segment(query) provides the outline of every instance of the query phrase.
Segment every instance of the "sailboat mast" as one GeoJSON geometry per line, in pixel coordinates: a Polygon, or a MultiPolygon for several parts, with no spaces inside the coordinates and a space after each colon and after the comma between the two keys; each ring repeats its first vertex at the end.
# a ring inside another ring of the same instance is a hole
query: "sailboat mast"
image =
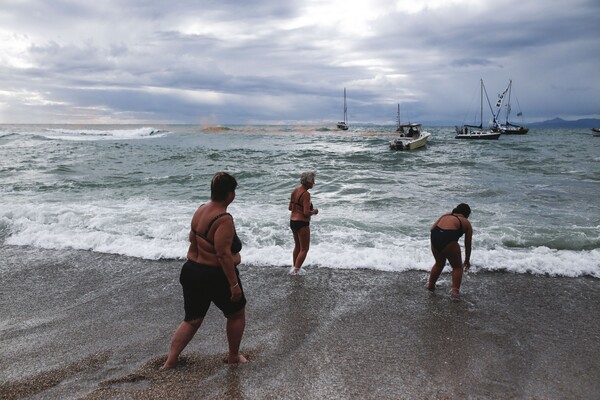
{"type": "Polygon", "coordinates": [[[483,79],[480,79],[481,84],[480,91],[480,127],[482,130],[483,126],[483,79]]]}
{"type": "Polygon", "coordinates": [[[344,121],[346,124],[348,123],[347,112],[346,93],[346,88],[344,88],[344,121]]]}
{"type": "Polygon", "coordinates": [[[506,113],[506,125],[508,125],[509,121],[509,116],[511,109],[511,98],[512,78],[509,82],[508,91],[508,99],[506,113]]]}

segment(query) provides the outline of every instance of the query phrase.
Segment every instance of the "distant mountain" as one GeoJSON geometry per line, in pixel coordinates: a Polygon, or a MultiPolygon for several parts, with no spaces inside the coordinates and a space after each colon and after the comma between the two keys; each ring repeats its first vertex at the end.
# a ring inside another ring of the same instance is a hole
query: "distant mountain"
{"type": "Polygon", "coordinates": [[[560,118],[555,118],[555,119],[534,123],[530,123],[526,125],[530,127],[551,128],[587,128],[600,127],[600,119],[582,119],[571,121],[564,120],[560,118]]]}

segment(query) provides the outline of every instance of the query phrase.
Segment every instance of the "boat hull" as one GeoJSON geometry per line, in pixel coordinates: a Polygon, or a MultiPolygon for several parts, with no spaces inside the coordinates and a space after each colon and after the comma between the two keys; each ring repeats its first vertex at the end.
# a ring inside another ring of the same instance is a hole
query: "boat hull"
{"type": "Polygon", "coordinates": [[[527,134],[529,130],[529,128],[528,128],[520,126],[518,127],[500,127],[498,128],[501,134],[510,135],[520,135],[527,134]]]}
{"type": "Polygon", "coordinates": [[[343,130],[348,130],[349,128],[349,126],[345,123],[344,123],[341,122],[336,125],[338,129],[343,130]]]}
{"type": "Polygon", "coordinates": [[[455,139],[478,140],[498,140],[501,134],[500,132],[474,131],[467,133],[456,133],[455,139]]]}
{"type": "Polygon", "coordinates": [[[431,133],[426,132],[422,132],[420,136],[416,139],[407,138],[395,139],[390,142],[390,149],[395,150],[414,150],[422,147],[426,145],[431,133]]]}
{"type": "Polygon", "coordinates": [[[455,129],[456,134],[454,139],[480,140],[496,140],[500,137],[501,133],[498,129],[488,129],[486,130],[476,126],[464,125],[466,126],[456,126],[455,129]]]}

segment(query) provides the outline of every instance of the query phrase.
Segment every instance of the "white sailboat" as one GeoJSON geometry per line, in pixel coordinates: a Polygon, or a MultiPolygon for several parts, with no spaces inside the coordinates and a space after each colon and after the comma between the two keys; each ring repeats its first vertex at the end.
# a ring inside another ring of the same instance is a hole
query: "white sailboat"
{"type": "Polygon", "coordinates": [[[400,118],[400,107],[398,103],[397,120],[397,127],[396,131],[399,135],[399,138],[391,140],[389,143],[392,150],[413,150],[422,147],[427,144],[427,142],[431,134],[421,129],[421,124],[412,123],[402,124],[400,118]]]}
{"type": "Polygon", "coordinates": [[[497,124],[495,115],[493,111],[482,80],[481,78],[480,99],[480,125],[468,125],[456,126],[456,139],[494,140],[497,140],[501,134],[497,128],[497,124]],[[491,128],[483,129],[483,98],[484,92],[493,117],[493,124],[491,128]]]}
{"type": "MultiPolygon", "coordinates": [[[[526,126],[513,123],[509,121],[509,117],[511,112],[511,101],[512,83],[511,79],[507,88],[502,94],[500,94],[496,105],[497,109],[496,118],[497,120],[500,116],[501,110],[505,99],[507,99],[506,104],[504,104],[505,118],[504,123],[498,123],[497,127],[500,133],[505,134],[525,134],[530,130],[526,126]]],[[[515,115],[522,116],[522,112],[520,111],[515,115]]]]}
{"type": "Polygon", "coordinates": [[[344,88],[344,120],[342,121],[337,123],[337,128],[341,130],[347,130],[349,129],[347,113],[346,93],[346,88],[344,88]]]}

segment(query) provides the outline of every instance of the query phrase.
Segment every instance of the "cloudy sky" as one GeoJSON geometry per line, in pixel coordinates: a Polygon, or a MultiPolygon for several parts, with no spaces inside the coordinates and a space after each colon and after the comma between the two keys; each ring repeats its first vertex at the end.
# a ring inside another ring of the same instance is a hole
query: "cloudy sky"
{"type": "Polygon", "coordinates": [[[492,103],[513,79],[513,110],[520,109],[527,123],[559,117],[566,119],[600,118],[600,0],[185,0],[0,0],[0,123],[188,123],[197,124],[307,123],[328,124],[343,118],[343,88],[347,88],[349,123],[394,123],[399,102],[404,121],[452,124],[472,121],[479,112],[479,79],[483,80],[492,103]]]}

